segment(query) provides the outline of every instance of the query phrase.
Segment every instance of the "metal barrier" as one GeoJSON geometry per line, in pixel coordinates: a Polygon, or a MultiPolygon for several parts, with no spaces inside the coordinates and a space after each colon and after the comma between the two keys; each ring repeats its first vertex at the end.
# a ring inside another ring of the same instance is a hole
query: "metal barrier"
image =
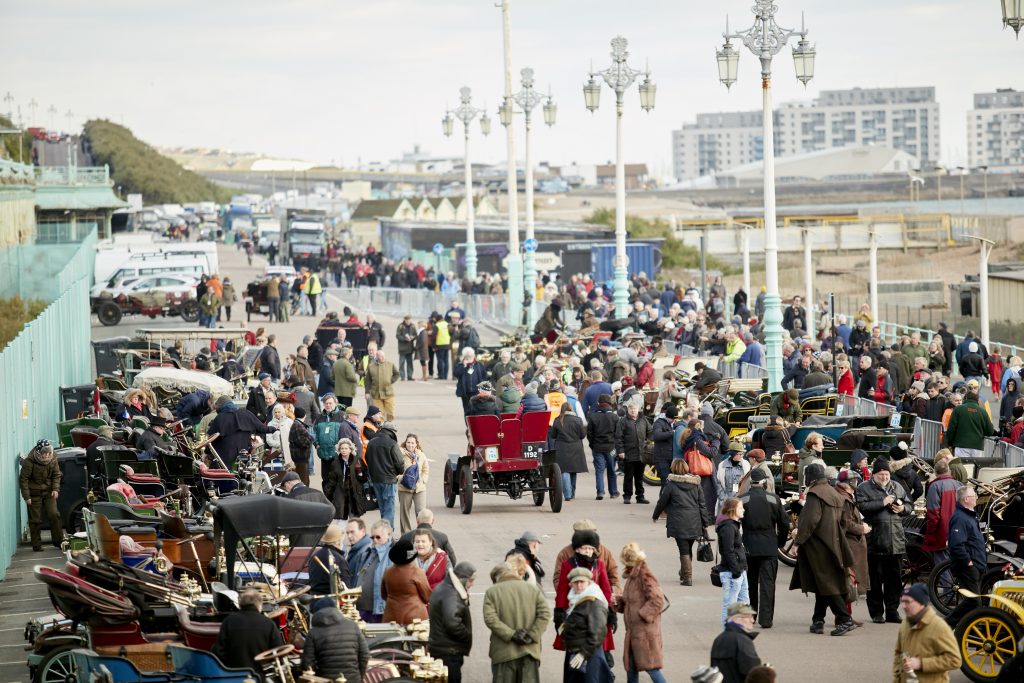
{"type": "Polygon", "coordinates": [[[1024,449],[1014,445],[1001,442],[1003,446],[1004,456],[1004,464],[1008,467],[1024,467],[1024,449]]]}
{"type": "Polygon", "coordinates": [[[349,305],[359,310],[377,314],[398,315],[410,314],[417,317],[425,318],[433,312],[444,314],[448,309],[452,300],[458,300],[460,306],[466,313],[466,318],[474,322],[507,323],[508,309],[506,296],[473,294],[449,296],[440,292],[425,289],[370,287],[354,288],[330,288],[330,293],[337,296],[349,305]]]}
{"type": "Polygon", "coordinates": [[[918,418],[915,424],[912,446],[917,453],[923,457],[932,457],[936,452],[942,448],[943,427],[941,422],[932,421],[918,418]]]}

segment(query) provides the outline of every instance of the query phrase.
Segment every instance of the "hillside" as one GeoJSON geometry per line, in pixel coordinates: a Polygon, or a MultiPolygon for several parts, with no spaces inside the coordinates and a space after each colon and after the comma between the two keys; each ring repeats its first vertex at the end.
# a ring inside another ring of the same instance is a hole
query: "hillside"
{"type": "Polygon", "coordinates": [[[186,169],[171,159],[162,155],[153,148],[135,137],[129,129],[106,120],[91,120],[85,124],[83,136],[89,141],[94,164],[99,165],[108,164],[115,184],[122,186],[122,193],[141,193],[146,204],[209,201],[227,202],[231,196],[229,191],[186,169]]]}
{"type": "MultiPolygon", "coordinates": [[[[18,135],[6,135],[0,136],[2,140],[2,146],[0,146],[0,156],[15,161],[19,161],[24,154],[24,161],[29,158],[32,145],[32,139],[30,134],[23,132],[20,140],[18,135]]],[[[0,128],[14,128],[13,124],[10,119],[4,116],[0,116],[0,128]]]]}

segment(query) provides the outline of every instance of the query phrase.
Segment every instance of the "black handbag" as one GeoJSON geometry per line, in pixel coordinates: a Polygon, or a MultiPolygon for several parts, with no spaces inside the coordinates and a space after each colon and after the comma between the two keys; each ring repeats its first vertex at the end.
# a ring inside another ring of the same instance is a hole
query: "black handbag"
{"type": "Polygon", "coordinates": [[[710,540],[706,538],[701,538],[698,542],[696,558],[700,562],[710,562],[714,561],[714,552],[711,546],[710,540]]]}
{"type": "Polygon", "coordinates": [[[710,577],[712,585],[719,588],[723,587],[722,580],[720,574],[721,569],[720,565],[716,564],[711,568],[710,573],[710,577]]]}

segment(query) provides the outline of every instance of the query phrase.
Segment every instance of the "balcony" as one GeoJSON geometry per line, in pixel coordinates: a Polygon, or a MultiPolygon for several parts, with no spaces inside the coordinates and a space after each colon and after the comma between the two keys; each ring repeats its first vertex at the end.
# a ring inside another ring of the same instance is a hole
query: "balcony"
{"type": "Polygon", "coordinates": [[[14,186],[31,186],[35,184],[36,180],[32,166],[22,164],[5,159],[0,159],[0,188],[14,186]]]}
{"type": "Polygon", "coordinates": [[[39,167],[34,170],[38,184],[45,185],[110,185],[109,166],[98,167],[57,166],[47,167],[39,167]]]}

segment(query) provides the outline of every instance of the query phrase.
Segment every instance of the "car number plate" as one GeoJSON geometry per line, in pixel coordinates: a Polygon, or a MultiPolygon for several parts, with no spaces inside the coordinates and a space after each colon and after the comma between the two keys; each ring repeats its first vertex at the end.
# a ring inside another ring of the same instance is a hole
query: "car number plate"
{"type": "Polygon", "coordinates": [[[537,459],[540,455],[541,450],[538,444],[523,444],[523,458],[530,459],[537,459]]]}
{"type": "Polygon", "coordinates": [[[488,462],[495,462],[499,460],[499,452],[498,447],[492,446],[485,449],[485,460],[488,462]]]}

